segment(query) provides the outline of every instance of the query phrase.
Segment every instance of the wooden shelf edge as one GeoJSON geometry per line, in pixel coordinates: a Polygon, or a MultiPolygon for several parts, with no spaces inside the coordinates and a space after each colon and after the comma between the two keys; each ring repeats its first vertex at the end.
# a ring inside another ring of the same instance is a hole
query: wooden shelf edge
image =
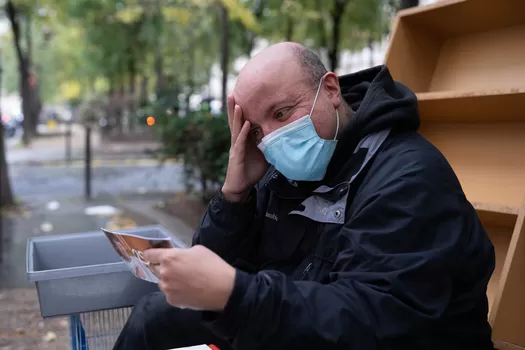
{"type": "Polygon", "coordinates": [[[520,346],[515,345],[499,340],[493,340],[495,348],[499,350],[525,350],[525,348],[520,346]]]}
{"type": "Polygon", "coordinates": [[[490,91],[450,91],[418,93],[418,106],[420,113],[421,121],[442,122],[516,122],[521,123],[525,122],[525,114],[522,113],[525,108],[525,88],[510,88],[490,91]]]}
{"type": "Polygon", "coordinates": [[[515,95],[521,98],[525,95],[525,87],[516,88],[500,89],[495,90],[479,91],[447,91],[431,92],[427,92],[415,93],[419,101],[431,101],[435,100],[456,99],[468,98],[477,97],[483,98],[484,97],[490,97],[510,95],[515,95]]]}
{"type": "Polygon", "coordinates": [[[517,221],[520,209],[517,207],[489,203],[471,202],[471,203],[476,210],[479,218],[483,226],[487,229],[490,227],[495,228],[505,228],[508,234],[512,235],[517,221]]]}
{"type": "Polygon", "coordinates": [[[443,0],[428,4],[412,8],[402,10],[398,12],[398,17],[405,17],[440,8],[448,6],[453,5],[467,1],[468,0],[443,0]]]}
{"type": "Polygon", "coordinates": [[[488,203],[478,202],[470,202],[477,211],[481,211],[494,213],[501,214],[512,215],[517,217],[519,212],[519,207],[488,203]]]}

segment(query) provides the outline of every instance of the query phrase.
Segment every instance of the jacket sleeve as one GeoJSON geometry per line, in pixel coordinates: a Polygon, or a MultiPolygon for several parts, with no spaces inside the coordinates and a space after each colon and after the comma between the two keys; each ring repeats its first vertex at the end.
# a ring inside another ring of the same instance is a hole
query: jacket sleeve
{"type": "MultiPolygon", "coordinates": [[[[436,175],[427,176],[427,171],[415,163],[383,179],[376,192],[358,200],[362,204],[340,232],[339,241],[341,245],[327,285],[309,281],[295,281],[277,271],[261,271],[254,275],[238,270],[233,292],[223,312],[207,316],[211,327],[220,334],[235,341],[236,348],[265,349],[357,349],[378,349],[383,340],[399,339],[425,328],[444,313],[451,298],[453,273],[462,262],[460,258],[465,245],[482,240],[483,231],[472,232],[473,210],[460,190],[448,188],[446,182],[439,185],[434,182],[436,175]]],[[[493,259],[492,245],[477,246],[477,259],[473,264],[478,266],[480,279],[479,288],[471,292],[483,298],[493,259]]]]}
{"type": "MultiPolygon", "coordinates": [[[[194,235],[192,245],[199,244],[205,246],[216,253],[233,266],[245,267],[244,265],[249,260],[249,256],[255,247],[255,243],[258,234],[257,229],[258,225],[255,225],[257,214],[256,190],[254,188],[247,202],[241,203],[236,203],[226,200],[220,191],[210,202],[207,210],[202,219],[200,226],[196,231],[194,235]]],[[[251,268],[245,268],[247,271],[251,268]]]]}

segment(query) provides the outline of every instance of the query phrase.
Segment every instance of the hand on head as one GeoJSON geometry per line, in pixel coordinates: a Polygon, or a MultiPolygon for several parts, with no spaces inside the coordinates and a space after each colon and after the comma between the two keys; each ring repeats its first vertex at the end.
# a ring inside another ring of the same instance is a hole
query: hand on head
{"type": "Polygon", "coordinates": [[[237,202],[245,200],[249,194],[253,186],[260,180],[267,170],[269,166],[264,156],[259,150],[253,140],[249,137],[251,124],[243,118],[242,107],[236,104],[232,94],[228,98],[228,119],[231,132],[231,146],[229,156],[229,162],[225,182],[222,189],[226,199],[237,202]]]}

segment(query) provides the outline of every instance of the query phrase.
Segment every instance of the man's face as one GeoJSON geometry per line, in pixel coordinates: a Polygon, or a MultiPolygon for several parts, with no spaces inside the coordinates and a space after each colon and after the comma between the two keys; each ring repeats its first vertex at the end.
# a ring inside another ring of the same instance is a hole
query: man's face
{"type": "MultiPolygon", "coordinates": [[[[251,77],[249,72],[239,79],[234,92],[235,102],[242,107],[244,119],[251,123],[251,138],[258,144],[264,136],[310,113],[312,109],[318,85],[313,86],[297,63],[288,69],[279,66],[275,67],[265,68],[264,73],[255,72],[251,77]]],[[[334,110],[340,105],[340,92],[337,77],[332,73],[327,73],[323,78],[318,98],[311,116],[314,125],[319,136],[324,139],[334,139],[337,121],[334,110]]]]}

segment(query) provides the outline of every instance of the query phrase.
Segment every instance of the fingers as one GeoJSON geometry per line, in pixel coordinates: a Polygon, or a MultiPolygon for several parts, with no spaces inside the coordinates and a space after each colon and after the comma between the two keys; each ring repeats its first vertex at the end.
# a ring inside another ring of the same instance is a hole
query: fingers
{"type": "Polygon", "coordinates": [[[232,94],[229,94],[227,98],[227,105],[228,121],[230,130],[232,130],[233,126],[233,120],[234,114],[235,102],[234,98],[232,94]]]}
{"type": "Polygon", "coordinates": [[[158,265],[149,265],[148,267],[153,274],[159,279],[161,279],[160,267],[162,266],[158,265]]]}
{"type": "Polygon", "coordinates": [[[237,148],[240,155],[243,156],[246,148],[246,143],[248,139],[249,134],[251,125],[249,121],[245,121],[235,143],[237,148]]]}
{"type": "Polygon", "coordinates": [[[172,255],[173,251],[176,248],[156,248],[152,249],[149,249],[144,251],[144,260],[148,262],[150,265],[157,264],[155,265],[161,264],[161,263],[168,255],[172,255]]]}
{"type": "Polygon", "coordinates": [[[232,145],[235,144],[241,130],[243,126],[242,110],[240,106],[239,105],[235,105],[234,109],[233,118],[233,122],[231,131],[232,137],[232,145]]]}

